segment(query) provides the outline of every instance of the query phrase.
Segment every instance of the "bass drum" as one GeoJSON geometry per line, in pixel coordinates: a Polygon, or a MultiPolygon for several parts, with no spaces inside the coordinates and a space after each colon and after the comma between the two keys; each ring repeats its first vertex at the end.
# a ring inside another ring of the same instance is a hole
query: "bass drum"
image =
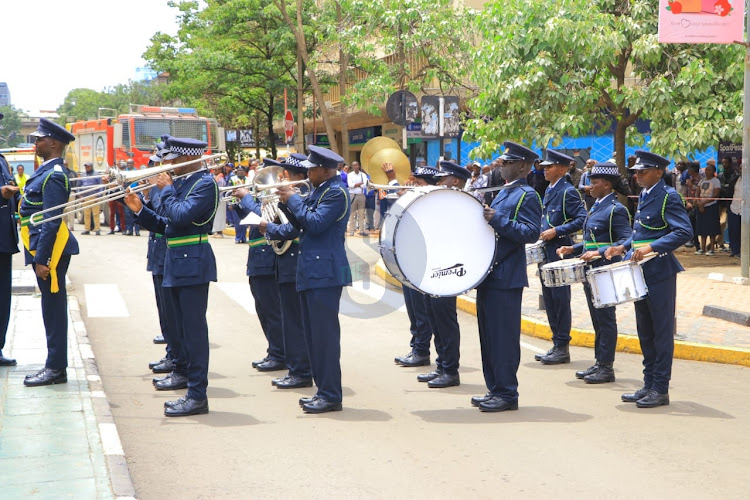
{"type": "Polygon", "coordinates": [[[392,204],[382,224],[380,236],[380,252],[388,271],[402,283],[423,293],[435,296],[455,296],[477,287],[489,273],[495,258],[496,242],[494,229],[484,220],[483,205],[466,191],[430,186],[408,191],[392,204]]]}

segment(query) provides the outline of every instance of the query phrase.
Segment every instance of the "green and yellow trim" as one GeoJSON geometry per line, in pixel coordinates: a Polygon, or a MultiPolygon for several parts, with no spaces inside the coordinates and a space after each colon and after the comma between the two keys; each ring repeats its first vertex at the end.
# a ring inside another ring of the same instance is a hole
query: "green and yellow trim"
{"type": "Polygon", "coordinates": [[[650,240],[641,240],[633,241],[632,244],[632,248],[635,249],[641,248],[649,245],[656,241],[658,241],[654,239],[650,240]]]}
{"type": "Polygon", "coordinates": [[[198,235],[194,235],[181,237],[177,237],[167,238],[167,245],[171,248],[187,246],[196,245],[209,242],[208,235],[206,234],[202,234],[198,235]]]}
{"type": "Polygon", "coordinates": [[[264,237],[260,238],[254,239],[248,241],[249,246],[252,248],[258,247],[269,244],[268,240],[264,237]]]}

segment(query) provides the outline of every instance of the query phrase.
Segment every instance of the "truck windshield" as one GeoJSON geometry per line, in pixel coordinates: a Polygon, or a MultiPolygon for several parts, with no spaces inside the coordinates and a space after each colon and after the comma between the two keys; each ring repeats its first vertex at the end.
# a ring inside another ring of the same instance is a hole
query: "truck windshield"
{"type": "Polygon", "coordinates": [[[196,139],[204,141],[208,141],[207,126],[206,120],[196,119],[168,119],[134,118],[135,136],[135,147],[141,149],[152,149],[156,143],[160,141],[162,135],[168,134],[174,137],[179,137],[196,139]]]}

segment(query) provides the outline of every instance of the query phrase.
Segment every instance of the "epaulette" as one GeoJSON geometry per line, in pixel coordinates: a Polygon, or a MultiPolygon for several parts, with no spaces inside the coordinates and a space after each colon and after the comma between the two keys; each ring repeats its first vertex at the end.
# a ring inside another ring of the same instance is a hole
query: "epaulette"
{"type": "Polygon", "coordinates": [[[58,164],[54,166],[54,171],[57,172],[64,173],[64,172],[61,165],[58,164]]]}

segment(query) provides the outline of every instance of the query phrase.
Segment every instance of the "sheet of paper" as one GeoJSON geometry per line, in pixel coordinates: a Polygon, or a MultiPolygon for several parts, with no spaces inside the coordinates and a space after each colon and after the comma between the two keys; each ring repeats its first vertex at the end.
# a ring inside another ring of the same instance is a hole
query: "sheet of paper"
{"type": "Polygon", "coordinates": [[[243,225],[254,225],[256,226],[260,224],[260,223],[263,219],[259,216],[253,212],[252,212],[247,216],[241,220],[240,224],[243,225]]]}

